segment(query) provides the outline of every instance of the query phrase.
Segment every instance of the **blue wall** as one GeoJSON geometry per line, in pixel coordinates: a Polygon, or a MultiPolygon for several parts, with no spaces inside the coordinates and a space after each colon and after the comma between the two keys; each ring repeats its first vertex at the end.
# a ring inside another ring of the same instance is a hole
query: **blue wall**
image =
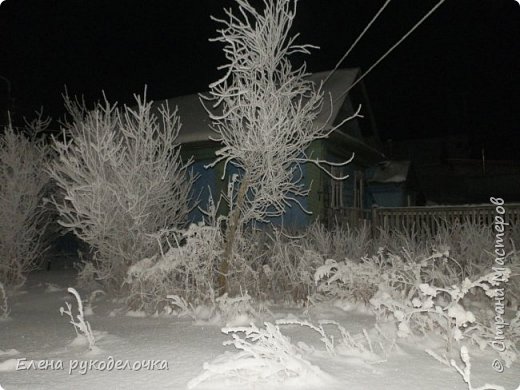
{"type": "Polygon", "coordinates": [[[403,189],[401,184],[393,183],[370,183],[367,189],[373,198],[376,204],[381,207],[403,207],[407,205],[407,192],[403,189]]]}
{"type": "MultiPolygon", "coordinates": [[[[204,209],[206,209],[209,197],[211,193],[215,202],[217,202],[219,194],[217,189],[216,180],[216,170],[213,168],[205,169],[204,165],[211,163],[211,160],[199,160],[201,161],[196,161],[192,164],[191,168],[198,177],[193,187],[193,196],[191,206],[195,206],[198,198],[198,206],[204,209]]],[[[203,220],[203,215],[197,207],[194,207],[188,216],[188,223],[198,222],[203,220]]]]}
{"type": "MultiPolygon", "coordinates": [[[[227,191],[228,179],[232,174],[239,171],[229,163],[226,170],[226,177],[221,181],[221,173],[215,168],[211,168],[205,169],[204,166],[212,162],[212,160],[202,160],[195,162],[192,166],[193,171],[200,176],[193,186],[193,195],[199,199],[199,207],[206,209],[210,191],[214,201],[217,202],[222,190],[227,191]]],[[[271,218],[269,222],[277,226],[281,226],[293,228],[300,228],[305,226],[309,223],[311,216],[306,214],[295,202],[290,202],[293,207],[286,207],[286,211],[284,215],[276,218],[271,218]]],[[[189,214],[188,219],[190,223],[202,221],[203,215],[198,208],[194,208],[189,214]]],[[[304,208],[308,207],[307,197],[299,196],[298,200],[304,208]]],[[[306,166],[302,166],[302,172],[305,177],[306,166]]],[[[305,183],[304,178],[301,182],[305,183]]]]}

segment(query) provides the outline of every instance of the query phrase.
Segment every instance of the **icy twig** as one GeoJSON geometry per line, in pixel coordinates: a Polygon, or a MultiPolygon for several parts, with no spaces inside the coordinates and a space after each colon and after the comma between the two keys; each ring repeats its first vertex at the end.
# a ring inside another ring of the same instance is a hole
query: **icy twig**
{"type": "Polygon", "coordinates": [[[487,383],[482,386],[478,387],[474,387],[471,383],[471,365],[469,353],[466,346],[462,346],[460,350],[460,355],[463,362],[465,366],[462,368],[458,366],[454,359],[450,359],[450,365],[456,369],[458,373],[462,376],[464,381],[468,384],[468,390],[506,390],[502,386],[490,384],[487,383]]]}
{"type": "MultiPolygon", "coordinates": [[[[321,323],[317,326],[307,321],[293,320],[285,319],[283,320],[277,320],[276,323],[278,325],[298,325],[302,327],[307,327],[315,331],[320,334],[321,338],[320,339],[324,344],[328,353],[332,355],[336,355],[333,336],[328,336],[325,331],[323,327],[323,323],[321,323]]],[[[331,320],[327,323],[333,323],[331,320]]]]}
{"type": "Polygon", "coordinates": [[[65,302],[67,309],[60,307],[60,315],[67,314],[70,318],[70,322],[74,327],[74,329],[77,335],[82,335],[86,337],[88,341],[90,350],[93,350],[95,345],[95,339],[92,331],[89,322],[84,319],[83,305],[79,294],[73,287],[69,287],[67,291],[75,297],[78,304],[78,313],[76,316],[77,321],[74,319],[74,315],[72,313],[72,306],[69,302],[65,302]]]}

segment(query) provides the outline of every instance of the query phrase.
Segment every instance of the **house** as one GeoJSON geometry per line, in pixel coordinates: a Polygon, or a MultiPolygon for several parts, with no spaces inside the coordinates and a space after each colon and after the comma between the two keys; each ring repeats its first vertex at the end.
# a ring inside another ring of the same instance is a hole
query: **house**
{"type": "Polygon", "coordinates": [[[372,197],[374,203],[381,207],[399,207],[414,206],[422,202],[418,199],[420,194],[416,177],[411,164],[409,160],[401,161],[384,161],[375,166],[368,169],[368,186],[367,190],[372,197]]]}
{"type": "MultiPolygon", "coordinates": [[[[343,92],[352,85],[360,75],[360,69],[338,69],[322,87],[326,95],[321,113],[316,120],[316,125],[332,128],[353,114],[360,104],[363,119],[357,118],[344,124],[332,133],[329,138],[314,141],[307,152],[314,158],[325,159],[334,162],[342,162],[350,158],[355,153],[352,163],[342,168],[333,167],[335,176],[350,174],[348,180],[338,181],[333,179],[313,164],[306,164],[302,167],[304,184],[310,187],[310,194],[304,199],[298,199],[304,207],[313,214],[309,216],[297,206],[288,208],[283,216],[271,222],[292,227],[303,227],[316,218],[324,221],[327,217],[327,209],[350,207],[364,207],[369,201],[363,189],[365,185],[365,169],[384,159],[384,155],[378,150],[379,138],[364,86],[360,81],[346,96],[342,96],[343,92]]],[[[210,138],[215,135],[211,128],[211,122],[197,94],[169,99],[155,104],[168,103],[169,107],[177,106],[182,126],[178,139],[182,147],[182,154],[184,158],[194,157],[193,171],[200,176],[195,185],[195,194],[199,196],[200,205],[204,208],[210,194],[216,199],[227,186],[227,178],[222,180],[224,164],[219,164],[213,168],[204,168],[215,160],[215,152],[221,146],[210,138]]],[[[310,79],[319,84],[331,72],[321,72],[310,75],[310,79]]],[[[190,221],[196,221],[202,218],[201,212],[195,208],[190,215],[190,221]]],[[[229,168],[225,176],[229,176],[229,168]]]]}

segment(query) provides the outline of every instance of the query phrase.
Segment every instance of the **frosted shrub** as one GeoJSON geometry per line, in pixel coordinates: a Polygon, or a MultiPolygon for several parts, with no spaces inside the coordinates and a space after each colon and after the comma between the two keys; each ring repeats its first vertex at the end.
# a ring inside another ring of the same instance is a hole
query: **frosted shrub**
{"type": "Polygon", "coordinates": [[[347,258],[343,261],[338,261],[334,259],[327,259],[323,264],[316,268],[313,280],[316,286],[316,291],[319,295],[329,299],[344,299],[350,301],[368,303],[377,290],[379,284],[382,280],[384,271],[389,269],[390,263],[392,269],[396,270],[403,267],[404,263],[399,256],[389,255],[381,247],[376,255],[369,257],[364,257],[357,261],[347,258]]]}
{"type": "MultiPolygon", "coordinates": [[[[318,334],[326,349],[327,353],[333,356],[340,355],[355,355],[370,363],[379,363],[385,361],[390,351],[395,345],[395,340],[384,339],[388,342],[386,348],[382,341],[373,342],[367,331],[364,328],[362,333],[353,335],[337,322],[330,320],[322,320],[316,325],[308,321],[292,320],[284,320],[276,320],[276,325],[296,325],[310,329],[318,334]],[[326,326],[332,327],[339,332],[339,337],[334,337],[334,333],[325,331],[326,326]]],[[[382,335],[381,329],[375,329],[382,335]]]]}
{"type": "Polygon", "coordinates": [[[317,288],[317,292],[329,298],[338,299],[344,299],[353,302],[361,302],[368,303],[377,290],[382,277],[381,272],[382,268],[379,262],[380,258],[376,257],[370,261],[362,261],[358,263],[347,259],[341,262],[331,259],[327,259],[324,265],[320,266],[316,271],[314,277],[317,288]]]}
{"type": "Polygon", "coordinates": [[[276,230],[268,238],[266,242],[266,247],[262,265],[260,269],[261,291],[265,298],[276,300],[290,299],[294,301],[305,299],[314,289],[312,278],[313,270],[324,261],[322,255],[314,250],[304,248],[300,239],[290,239],[283,235],[280,230],[276,230]]]}
{"type": "Polygon", "coordinates": [[[203,223],[189,225],[187,230],[178,232],[173,243],[168,243],[169,247],[166,252],[142,259],[131,266],[128,270],[125,282],[130,287],[129,305],[136,310],[144,309],[149,312],[161,311],[168,300],[167,295],[177,295],[194,304],[210,302],[215,302],[214,285],[217,260],[222,252],[223,243],[220,230],[213,226],[207,226],[203,223]]]}
{"type": "Polygon", "coordinates": [[[324,225],[314,221],[307,230],[304,239],[301,240],[305,248],[312,249],[320,253],[326,258],[330,258],[340,260],[346,257],[357,261],[371,252],[372,241],[370,237],[370,231],[366,225],[357,228],[353,228],[348,225],[342,226],[338,224],[334,225],[331,229],[327,229],[324,225]]]}
{"type": "MultiPolygon", "coordinates": [[[[465,221],[448,224],[442,221],[438,221],[434,231],[424,231],[419,235],[414,227],[408,230],[402,229],[386,230],[381,228],[373,242],[374,249],[385,248],[388,252],[402,255],[411,259],[427,258],[434,248],[441,252],[448,250],[450,254],[450,260],[447,268],[441,271],[449,271],[444,277],[443,283],[448,284],[456,283],[466,277],[477,277],[484,274],[494,260],[492,250],[495,238],[491,226],[466,220],[465,221]],[[459,265],[452,267],[455,263],[459,265]]],[[[508,248],[508,252],[513,249],[513,245],[519,244],[516,233],[519,229],[514,226],[505,234],[504,243],[508,248]]]]}
{"type": "Polygon", "coordinates": [[[42,259],[42,255],[48,248],[48,241],[49,237],[47,233],[48,217],[48,209],[44,203],[44,198],[49,190],[49,177],[45,170],[45,166],[50,156],[49,149],[42,139],[37,138],[39,132],[44,130],[49,125],[49,120],[44,120],[40,117],[29,125],[34,132],[30,137],[14,130],[10,124],[0,136],[0,281],[6,286],[21,286],[25,281],[25,273],[37,268],[42,259]]]}
{"type": "Polygon", "coordinates": [[[228,353],[218,357],[211,363],[204,363],[204,372],[188,383],[188,388],[193,388],[204,382],[226,378],[234,379],[237,383],[262,385],[263,384],[279,385],[296,380],[306,384],[310,381],[315,381],[316,387],[323,388],[328,388],[327,383],[329,379],[319,368],[314,366],[306,359],[306,355],[314,353],[316,349],[300,341],[295,345],[289,338],[281,333],[280,327],[295,325],[310,329],[318,334],[328,354],[332,356],[356,356],[371,364],[383,362],[395,344],[395,339],[388,344],[372,340],[367,331],[363,330],[361,334],[352,335],[342,326],[337,322],[324,320],[315,325],[307,321],[291,320],[276,320],[276,325],[265,321],[264,328],[259,328],[253,324],[247,327],[222,328],[223,333],[232,334],[233,340],[224,342],[224,345],[233,345],[240,352],[232,354],[228,353]],[[325,330],[327,326],[331,327],[340,335],[335,338],[333,333],[325,330]]]}
{"type": "Polygon", "coordinates": [[[407,252],[414,256],[419,257],[427,255],[431,249],[431,236],[425,233],[421,235],[417,234],[414,227],[412,225],[411,229],[397,228],[388,229],[384,228],[379,228],[376,234],[376,238],[374,240],[373,250],[376,251],[380,248],[384,248],[391,253],[398,253],[407,252]]]}
{"type": "Polygon", "coordinates": [[[205,216],[203,222],[192,224],[185,230],[178,230],[171,240],[167,242],[168,248],[164,254],[162,247],[158,245],[159,254],[141,260],[129,268],[125,282],[130,286],[130,307],[137,309],[144,309],[148,312],[163,311],[169,312],[174,310],[182,315],[186,315],[198,320],[211,320],[219,322],[242,316],[258,317],[258,310],[254,309],[252,298],[247,292],[251,291],[254,296],[260,296],[263,287],[259,280],[259,273],[256,265],[258,257],[262,257],[262,235],[249,233],[247,237],[240,236],[236,243],[239,249],[231,260],[228,278],[230,291],[218,297],[216,293],[218,262],[224,250],[224,243],[221,226],[226,217],[217,216],[218,205],[210,198],[206,210],[201,210],[205,216]]]}
{"type": "Polygon", "coordinates": [[[263,317],[267,314],[272,315],[265,305],[256,303],[251,296],[247,293],[233,297],[229,297],[227,293],[217,298],[213,303],[194,306],[183,298],[177,295],[168,295],[167,297],[170,301],[169,312],[176,314],[180,317],[188,316],[200,324],[208,323],[213,324],[222,324],[226,326],[233,326],[247,324],[257,320],[263,317]]]}
{"type": "Polygon", "coordinates": [[[266,297],[269,293],[262,277],[262,264],[265,264],[266,258],[266,249],[265,245],[267,238],[263,232],[251,229],[243,232],[240,236],[236,237],[235,244],[235,250],[231,257],[228,257],[229,267],[227,276],[228,286],[228,296],[235,296],[240,295],[245,291],[257,298],[266,297]]]}
{"type": "MultiPolygon", "coordinates": [[[[421,272],[428,262],[413,265],[411,274],[415,274],[415,281],[409,281],[400,277],[400,273],[386,272],[377,292],[370,302],[373,306],[379,319],[386,317],[391,314],[397,325],[399,337],[407,337],[414,334],[424,335],[435,333],[440,334],[445,340],[447,349],[451,351],[453,345],[467,339],[485,349],[490,344],[494,335],[491,330],[493,318],[481,311],[476,314],[467,307],[468,303],[463,300],[470,292],[479,289],[483,291],[490,298],[494,298],[496,293],[495,287],[507,282],[510,276],[510,270],[506,269],[504,273],[498,274],[492,272],[472,280],[466,278],[458,284],[444,287],[436,287],[432,281],[424,282],[427,277],[427,272],[421,272]]],[[[503,360],[509,365],[516,359],[516,348],[514,343],[508,341],[507,350],[500,353],[503,360]]],[[[518,324],[512,321],[510,329],[505,332],[506,336],[511,336],[510,340],[514,340],[518,331],[518,324]]]]}
{"type": "MultiPolygon", "coordinates": [[[[291,263],[282,263],[278,264],[279,268],[284,268],[285,272],[281,275],[285,278],[279,278],[278,282],[279,286],[285,286],[290,288],[290,298],[296,302],[306,300],[308,296],[313,295],[315,288],[313,281],[313,274],[317,267],[323,264],[324,260],[321,254],[311,249],[304,249],[302,248],[293,255],[293,268],[291,268],[291,263]]],[[[288,247],[289,250],[296,245],[293,244],[288,247]]]]}
{"type": "Polygon", "coordinates": [[[266,250],[262,272],[265,286],[264,291],[271,292],[271,298],[289,298],[295,301],[304,300],[316,292],[315,272],[324,265],[327,258],[341,259],[346,257],[358,259],[369,251],[370,239],[369,241],[367,229],[351,230],[337,226],[334,230],[328,230],[318,223],[314,223],[299,236],[291,237],[277,228],[266,242],[266,250]]]}
{"type": "Polygon", "coordinates": [[[194,179],[188,172],[190,161],[182,162],[179,148],[175,142],[181,125],[178,115],[166,106],[161,107],[158,112],[152,111],[152,103],[136,96],[136,109],[125,107],[121,110],[108,102],[98,104],[89,112],[85,106],[66,97],[65,101],[70,117],[63,130],[63,138],[54,142],[54,148],[59,156],[59,161],[51,165],[49,171],[63,193],[63,198],[55,200],[60,216],[60,224],[71,231],[92,248],[93,276],[83,275],[99,281],[107,287],[119,289],[129,267],[142,259],[150,257],[157,253],[157,236],[163,246],[171,230],[183,225],[189,209],[190,191],[194,179]]]}
{"type": "Polygon", "coordinates": [[[303,351],[291,343],[290,339],[281,333],[279,326],[266,322],[265,328],[259,328],[253,324],[247,327],[223,328],[223,333],[232,335],[233,340],[224,342],[224,345],[233,345],[240,352],[233,354],[225,354],[220,356],[211,363],[205,363],[203,367],[205,371],[188,383],[188,388],[194,388],[205,381],[227,378],[234,379],[237,383],[250,384],[282,384],[290,380],[299,379],[304,381],[325,379],[324,373],[317,367],[313,365],[303,357],[303,351]],[[240,334],[244,335],[243,339],[240,334]]]}
{"type": "Polygon", "coordinates": [[[463,277],[472,277],[480,275],[488,269],[490,264],[495,260],[490,250],[494,243],[494,235],[491,226],[487,225],[471,223],[467,221],[463,223],[455,223],[449,226],[443,224],[437,231],[431,240],[436,245],[449,247],[451,256],[459,260],[463,277]]]}
{"type": "Polygon", "coordinates": [[[348,258],[341,262],[329,258],[323,265],[316,270],[314,277],[318,292],[327,297],[332,298],[348,299],[368,303],[383,282],[393,289],[401,291],[405,295],[409,293],[410,287],[424,282],[445,285],[446,279],[453,283],[460,279],[460,265],[449,256],[449,252],[446,248],[442,248],[438,251],[434,249],[433,255],[418,261],[405,249],[401,248],[402,256],[394,254],[380,247],[376,255],[363,257],[360,261],[353,261],[348,258]]]}
{"type": "Polygon", "coordinates": [[[233,263],[229,270],[228,280],[231,290],[244,289],[259,298],[279,301],[288,300],[295,302],[302,301],[316,292],[316,285],[314,275],[317,269],[324,265],[327,256],[342,258],[350,254],[363,256],[368,251],[370,242],[365,229],[351,230],[340,228],[331,231],[327,230],[321,225],[314,223],[299,236],[292,236],[278,228],[269,231],[253,232],[246,232],[238,238],[236,244],[238,248],[233,258],[233,263]]]}
{"type": "MultiPolygon", "coordinates": [[[[507,281],[507,292],[504,302],[505,308],[516,309],[515,300],[518,295],[518,265],[515,261],[517,254],[515,250],[508,252],[506,257],[509,268],[503,273],[491,272],[492,259],[471,261],[462,262],[453,257],[448,244],[453,244],[447,236],[440,232],[423,243],[408,242],[414,235],[397,235],[400,248],[394,243],[398,255],[380,247],[376,256],[365,257],[358,262],[347,259],[343,261],[328,259],[316,269],[314,276],[319,296],[328,299],[343,299],[370,302],[380,320],[389,316],[396,321],[399,336],[438,334],[445,339],[447,349],[465,339],[487,349],[493,339],[494,316],[492,311],[495,287],[507,281]],[[417,256],[428,248],[433,248],[433,254],[423,257],[417,256]]],[[[516,359],[518,352],[516,342],[520,333],[518,315],[504,328],[506,351],[500,352],[501,359],[509,366],[516,359]]],[[[487,235],[485,228],[473,226],[459,232],[471,236],[461,241],[468,243],[473,241],[472,236],[484,239],[487,235]]],[[[458,244],[457,251],[461,253],[472,253],[469,244],[458,244]]]]}
{"type": "Polygon", "coordinates": [[[242,295],[234,297],[229,297],[225,294],[216,299],[216,311],[219,320],[229,326],[239,324],[248,323],[259,318],[268,312],[267,308],[264,306],[255,304],[254,300],[247,293],[242,295]]]}

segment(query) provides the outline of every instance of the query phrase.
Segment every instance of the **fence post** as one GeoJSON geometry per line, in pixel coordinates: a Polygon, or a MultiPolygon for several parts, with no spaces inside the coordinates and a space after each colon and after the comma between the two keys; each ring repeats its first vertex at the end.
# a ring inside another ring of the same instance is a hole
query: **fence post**
{"type": "Polygon", "coordinates": [[[377,233],[379,225],[378,210],[378,204],[373,204],[371,210],[371,230],[372,238],[376,238],[377,233]]]}

